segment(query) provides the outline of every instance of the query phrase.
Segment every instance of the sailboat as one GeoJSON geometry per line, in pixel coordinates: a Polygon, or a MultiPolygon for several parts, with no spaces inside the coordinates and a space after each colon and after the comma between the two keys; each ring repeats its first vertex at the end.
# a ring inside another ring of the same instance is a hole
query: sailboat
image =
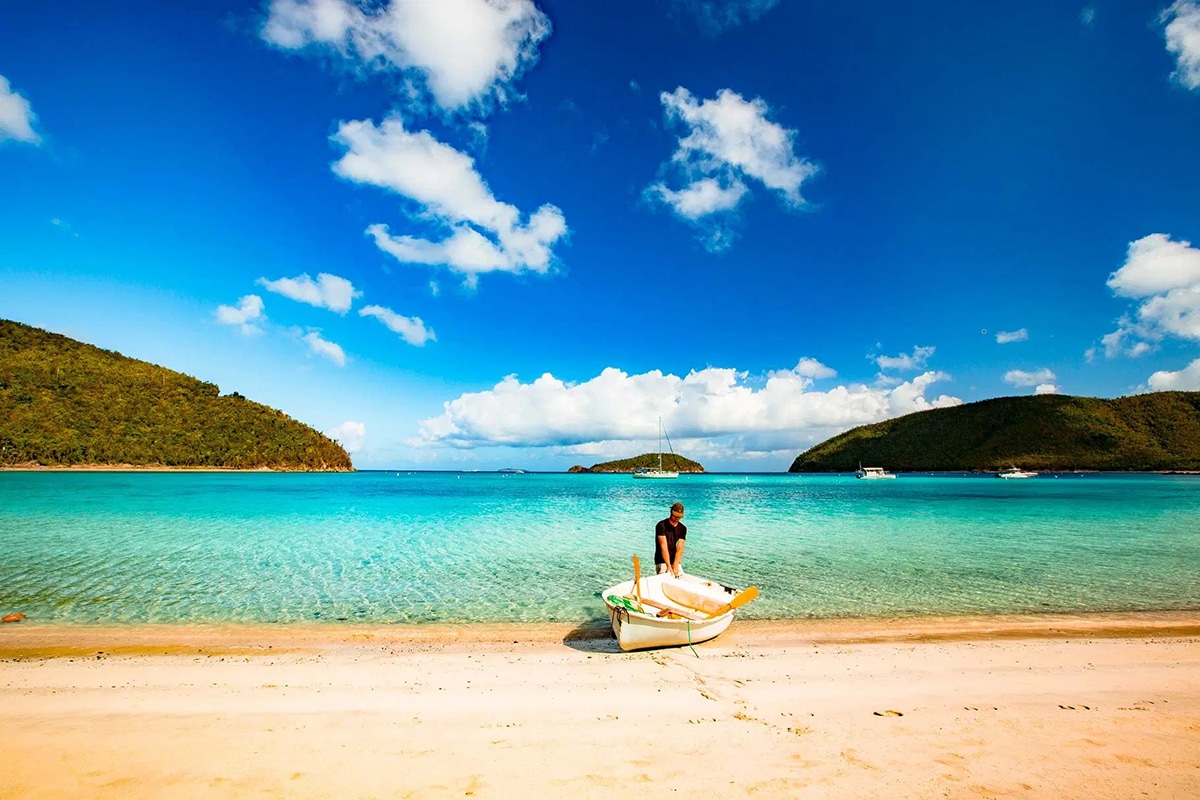
{"type": "MultiPolygon", "coordinates": [[[[659,417],[658,467],[642,468],[636,470],[633,474],[634,479],[673,479],[678,478],[679,473],[675,471],[664,470],[662,464],[662,458],[663,454],[661,450],[662,439],[664,435],[665,430],[659,417]]],[[[668,446],[670,449],[670,444],[669,437],[667,437],[668,446]]],[[[674,455],[672,449],[670,454],[674,455]]]]}

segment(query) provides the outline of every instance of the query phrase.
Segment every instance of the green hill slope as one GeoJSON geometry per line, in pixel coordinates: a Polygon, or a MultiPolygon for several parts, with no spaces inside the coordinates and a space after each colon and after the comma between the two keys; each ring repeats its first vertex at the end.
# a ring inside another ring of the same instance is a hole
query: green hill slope
{"type": "Polygon", "coordinates": [[[0,320],[0,465],[114,465],[340,471],[353,469],[349,456],[336,442],[282,413],[236,394],[221,397],[217,385],[16,322],[0,320]]]}
{"type": "MultiPolygon", "coordinates": [[[[614,473],[631,473],[638,469],[649,468],[657,468],[659,464],[659,454],[655,452],[642,454],[632,458],[599,463],[587,468],[580,466],[574,466],[567,471],[571,472],[614,473]]],[[[672,453],[663,453],[662,458],[662,469],[684,473],[704,473],[704,467],[699,463],[672,453]]]]}
{"type": "Polygon", "coordinates": [[[1094,470],[1117,471],[1200,470],[1200,392],[1159,392],[1109,400],[1055,395],[998,398],[955,407],[925,411],[870,425],[861,426],[827,440],[796,457],[789,472],[854,471],[860,464],[900,471],[996,470],[1014,464],[1025,468],[1045,471],[1094,470]]]}

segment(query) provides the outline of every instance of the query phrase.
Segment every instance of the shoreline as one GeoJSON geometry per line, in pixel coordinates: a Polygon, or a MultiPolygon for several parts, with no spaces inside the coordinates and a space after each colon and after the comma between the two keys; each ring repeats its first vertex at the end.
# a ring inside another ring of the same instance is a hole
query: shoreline
{"type": "Polygon", "coordinates": [[[577,800],[677,797],[691,793],[715,797],[924,798],[1179,798],[1200,796],[1200,611],[1020,619],[737,622],[722,636],[695,646],[623,653],[593,625],[405,626],[84,626],[11,624],[0,627],[0,797],[165,798],[276,796],[307,798],[571,797],[577,800]]]}
{"type": "MultiPolygon", "coordinates": [[[[393,468],[324,470],[316,469],[283,469],[270,467],[246,468],[202,467],[173,467],[157,465],[37,465],[23,464],[19,465],[0,465],[0,472],[45,472],[214,473],[333,474],[368,472],[443,473],[472,474],[538,474],[561,475],[571,474],[628,475],[633,473],[583,470],[573,472],[569,469],[556,471],[523,470],[519,473],[503,470],[477,469],[472,470],[393,468]]],[[[1047,470],[1039,471],[1038,475],[1173,475],[1200,476],[1200,470],[1174,469],[1167,468],[1154,470],[1069,470],[1061,471],[1047,470]]],[[[842,472],[793,472],[786,470],[775,472],[740,472],[708,471],[692,472],[680,470],[680,475],[760,475],[771,476],[786,475],[803,476],[852,475],[854,471],[842,472]]],[[[955,476],[959,475],[982,476],[997,474],[995,470],[965,470],[956,470],[896,472],[892,474],[912,477],[927,476],[955,476]]]]}
{"type": "Polygon", "coordinates": [[[268,467],[248,468],[202,467],[173,467],[157,465],[138,465],[124,464],[122,465],[26,465],[0,466],[0,472],[122,472],[141,473],[145,472],[160,473],[223,473],[334,474],[358,472],[354,469],[334,470],[300,469],[283,469],[268,467]]]}
{"type": "MultiPolygon", "coordinates": [[[[449,651],[530,649],[548,651],[566,646],[619,653],[607,619],[570,623],[434,623],[426,624],[326,623],[139,623],[126,625],[31,622],[27,619],[0,626],[0,659],[11,660],[79,657],[101,651],[109,655],[242,655],[316,652],[344,648],[388,648],[397,652],[436,649],[449,651]]],[[[697,645],[754,648],[865,644],[921,644],[1031,640],[1173,638],[1200,637],[1200,611],[1158,611],[1065,614],[890,618],[851,618],[783,620],[735,620],[730,629],[712,643],[697,645]]]]}

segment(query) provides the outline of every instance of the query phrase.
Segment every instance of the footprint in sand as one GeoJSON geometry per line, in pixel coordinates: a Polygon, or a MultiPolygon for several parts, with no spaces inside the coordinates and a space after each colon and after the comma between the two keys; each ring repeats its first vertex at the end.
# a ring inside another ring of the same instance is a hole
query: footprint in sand
{"type": "Polygon", "coordinates": [[[1149,711],[1146,705],[1153,705],[1155,701],[1137,701],[1129,707],[1119,707],[1118,710],[1125,711],[1149,711]]]}
{"type": "Polygon", "coordinates": [[[899,711],[890,709],[883,711],[876,711],[872,713],[877,716],[896,717],[902,717],[903,713],[899,711]]]}
{"type": "Polygon", "coordinates": [[[1092,710],[1090,706],[1084,705],[1067,705],[1059,704],[1059,709],[1070,710],[1092,710]]]}

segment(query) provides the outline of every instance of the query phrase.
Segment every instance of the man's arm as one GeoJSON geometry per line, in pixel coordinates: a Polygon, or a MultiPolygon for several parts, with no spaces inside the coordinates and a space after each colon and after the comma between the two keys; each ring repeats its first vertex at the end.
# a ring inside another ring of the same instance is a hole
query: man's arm
{"type": "Polygon", "coordinates": [[[681,564],[686,540],[682,538],[676,542],[676,554],[675,561],[671,568],[674,575],[679,576],[682,572],[681,564]]]}
{"type": "Polygon", "coordinates": [[[661,534],[657,534],[657,543],[662,562],[670,566],[671,562],[667,539],[665,535],[661,534]]]}

